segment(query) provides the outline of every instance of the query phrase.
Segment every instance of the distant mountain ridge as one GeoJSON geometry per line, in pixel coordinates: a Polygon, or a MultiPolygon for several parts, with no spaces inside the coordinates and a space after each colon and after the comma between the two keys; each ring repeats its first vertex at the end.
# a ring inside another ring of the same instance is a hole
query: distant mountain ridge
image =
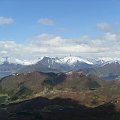
{"type": "Polygon", "coordinates": [[[84,70],[93,74],[97,75],[102,78],[106,78],[110,76],[114,77],[115,76],[120,76],[120,60],[118,59],[104,59],[106,58],[91,59],[89,58],[85,59],[81,57],[69,56],[67,56],[62,58],[54,57],[42,57],[37,60],[31,61],[33,60],[29,60],[32,62],[29,62],[25,60],[24,59],[22,63],[21,60],[11,58],[13,59],[11,60],[9,59],[6,61],[1,62],[0,67],[0,78],[16,73],[23,73],[27,72],[27,73],[36,71],[48,73],[48,72],[52,72],[56,73],[63,72],[75,71],[84,70]]]}
{"type": "Polygon", "coordinates": [[[23,65],[30,65],[35,64],[41,61],[43,62],[44,61],[50,64],[54,64],[54,62],[61,64],[73,65],[79,62],[80,63],[85,63],[91,65],[96,65],[100,64],[98,65],[105,64],[115,62],[119,62],[120,64],[120,58],[110,58],[106,57],[96,58],[84,58],[77,56],[73,56],[69,55],[71,56],[59,57],[53,57],[45,56],[35,59],[21,59],[10,57],[2,58],[0,60],[0,64],[2,64],[7,61],[8,63],[18,64],[23,65]],[[7,58],[7,60],[5,59],[7,58]]]}
{"type": "Polygon", "coordinates": [[[2,64],[0,64],[0,78],[10,75],[15,73],[24,66],[21,65],[19,64],[10,63],[6,61],[2,64]]]}

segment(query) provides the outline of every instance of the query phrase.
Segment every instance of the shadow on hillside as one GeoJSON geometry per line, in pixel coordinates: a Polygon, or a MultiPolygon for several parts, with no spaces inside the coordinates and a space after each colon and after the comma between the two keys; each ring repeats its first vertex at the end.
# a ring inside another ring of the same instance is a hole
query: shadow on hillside
{"type": "Polygon", "coordinates": [[[79,104],[78,102],[71,99],[67,99],[57,98],[51,100],[46,98],[41,97],[37,97],[39,98],[36,98],[22,102],[16,104],[12,104],[5,106],[6,105],[2,105],[0,108],[0,120],[120,120],[120,113],[116,112],[115,110],[115,106],[111,103],[107,103],[98,107],[94,108],[88,108],[84,106],[79,104]]]}
{"type": "Polygon", "coordinates": [[[58,84],[64,82],[65,78],[66,80],[66,75],[63,73],[58,74],[54,73],[47,73],[47,74],[49,77],[48,78],[44,80],[42,84],[45,85],[52,85],[53,86],[58,84]]]}

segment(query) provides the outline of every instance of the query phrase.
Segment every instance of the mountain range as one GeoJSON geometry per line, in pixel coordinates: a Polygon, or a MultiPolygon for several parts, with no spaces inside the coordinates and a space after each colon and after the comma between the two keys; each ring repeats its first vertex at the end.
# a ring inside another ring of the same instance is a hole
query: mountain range
{"type": "Polygon", "coordinates": [[[94,74],[104,79],[112,79],[118,77],[120,74],[120,61],[118,60],[107,59],[107,61],[104,57],[104,59],[88,59],[90,58],[84,59],[80,57],[71,56],[67,56],[67,57],[60,58],[56,57],[42,57],[39,59],[32,62],[26,62],[26,60],[25,60],[22,62],[17,62],[21,60],[12,59],[12,61],[8,60],[4,61],[0,64],[0,78],[17,73],[27,73],[35,71],[43,72],[47,73],[50,72],[59,73],[63,72],[76,71],[83,70],[88,72],[92,74],[94,74]]]}
{"type": "Polygon", "coordinates": [[[43,57],[36,62],[28,65],[20,64],[15,62],[5,61],[0,65],[0,73],[3,73],[0,80],[0,119],[3,120],[36,120],[64,120],[68,119],[73,120],[79,120],[80,117],[83,120],[118,120],[120,117],[120,96],[119,98],[120,92],[120,62],[117,60],[107,61],[91,59],[83,59],[79,57],[74,57],[70,56],[63,58],[57,58],[43,57]]]}

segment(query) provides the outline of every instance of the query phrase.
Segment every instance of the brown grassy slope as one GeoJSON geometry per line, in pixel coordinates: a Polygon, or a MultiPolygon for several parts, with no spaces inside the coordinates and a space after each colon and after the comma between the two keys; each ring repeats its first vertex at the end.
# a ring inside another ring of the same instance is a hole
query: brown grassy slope
{"type": "Polygon", "coordinates": [[[70,98],[82,102],[80,103],[88,106],[92,106],[92,107],[100,105],[113,99],[119,96],[120,94],[120,83],[118,78],[118,80],[110,81],[106,81],[100,80],[97,76],[88,74],[84,72],[80,71],[81,72],[73,72],[54,74],[56,73],[50,73],[34,72],[23,74],[23,73],[3,78],[0,82],[0,87],[3,93],[8,95],[8,96],[12,98],[9,100],[13,101],[18,99],[22,100],[32,98],[35,96],[44,96],[48,98],[53,98],[57,97],[66,98],[70,98]],[[47,92],[46,90],[47,88],[47,92]],[[10,92],[10,96],[9,94],[10,92]]]}
{"type": "Polygon", "coordinates": [[[6,90],[7,91],[12,91],[16,90],[19,86],[24,85],[32,90],[38,91],[36,90],[42,90],[43,88],[43,86],[41,84],[44,80],[48,78],[48,75],[47,75],[43,73],[34,72],[32,73],[22,74],[18,74],[4,78],[0,81],[0,86],[1,88],[6,90]]]}

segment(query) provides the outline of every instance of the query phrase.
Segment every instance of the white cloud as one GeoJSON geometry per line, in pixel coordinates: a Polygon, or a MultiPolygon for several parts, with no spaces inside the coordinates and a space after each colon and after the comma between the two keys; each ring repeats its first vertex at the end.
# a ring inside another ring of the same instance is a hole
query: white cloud
{"type": "Polygon", "coordinates": [[[74,55],[85,55],[89,57],[94,56],[92,57],[103,56],[107,56],[105,55],[112,57],[119,57],[120,53],[120,36],[117,34],[108,32],[104,34],[95,38],[94,38],[87,36],[81,36],[80,38],[74,39],[66,39],[59,36],[56,36],[47,34],[43,34],[31,37],[27,42],[23,44],[19,44],[14,41],[0,41],[0,56],[11,56],[17,58],[21,58],[28,59],[33,58],[31,59],[38,58],[44,55],[52,56],[67,55],[71,54],[74,55]]]}
{"type": "Polygon", "coordinates": [[[50,19],[46,18],[40,18],[38,21],[39,24],[46,25],[53,25],[54,23],[54,21],[50,19]]]}
{"type": "Polygon", "coordinates": [[[106,23],[97,23],[96,26],[98,29],[103,30],[111,30],[112,26],[110,24],[106,23]]]}
{"type": "Polygon", "coordinates": [[[0,20],[0,25],[5,25],[14,24],[15,23],[14,19],[5,17],[3,17],[1,15],[0,20]]]}
{"type": "Polygon", "coordinates": [[[106,33],[105,34],[103,37],[104,40],[115,41],[119,39],[117,37],[119,36],[117,34],[108,32],[106,33]]]}

